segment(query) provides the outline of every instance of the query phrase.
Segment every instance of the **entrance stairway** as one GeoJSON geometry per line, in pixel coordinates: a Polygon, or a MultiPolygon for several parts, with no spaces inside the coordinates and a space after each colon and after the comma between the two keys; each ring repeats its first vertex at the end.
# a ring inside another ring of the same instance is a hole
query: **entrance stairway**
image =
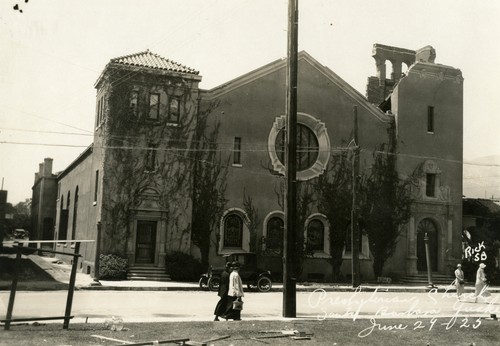
{"type": "Polygon", "coordinates": [[[143,266],[135,265],[129,268],[127,275],[127,280],[156,281],[169,281],[172,279],[165,272],[165,268],[148,266],[143,266]]]}
{"type": "MultiPolygon", "coordinates": [[[[422,285],[428,285],[428,278],[427,273],[421,273],[417,274],[407,275],[399,280],[404,284],[422,285]]],[[[454,281],[455,277],[451,275],[432,273],[432,283],[442,285],[450,285],[454,281]]]]}

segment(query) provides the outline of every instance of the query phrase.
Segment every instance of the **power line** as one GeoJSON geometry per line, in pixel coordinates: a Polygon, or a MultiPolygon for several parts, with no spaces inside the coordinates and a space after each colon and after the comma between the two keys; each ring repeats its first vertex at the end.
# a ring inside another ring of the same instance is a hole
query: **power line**
{"type": "MultiPolygon", "coordinates": [[[[361,151],[381,154],[396,155],[400,157],[408,157],[420,159],[432,159],[464,164],[469,166],[488,167],[500,167],[500,164],[490,163],[479,163],[467,161],[453,160],[438,158],[439,157],[417,155],[397,153],[393,154],[378,150],[361,149],[361,151]]],[[[205,143],[211,145],[232,146],[234,142],[216,142],[201,140],[174,140],[166,138],[161,138],[154,143],[185,144],[205,143]]],[[[92,137],[95,135],[89,131],[86,131],[89,133],[81,133],[57,131],[49,131],[14,128],[0,128],[0,130],[39,133],[57,134],[66,135],[85,136],[92,137]]],[[[243,152],[249,152],[268,151],[269,147],[267,142],[261,142],[263,143],[243,144],[244,149],[240,150],[243,152]]],[[[49,146],[70,146],[66,144],[52,144],[40,143],[18,142],[2,141],[1,144],[17,144],[49,146]]],[[[116,140],[141,139],[140,135],[120,136],[113,135],[109,137],[116,140]]],[[[330,151],[342,151],[350,149],[350,142],[347,147],[330,147],[330,151]]],[[[300,146],[300,150],[308,150],[313,151],[317,149],[316,147],[310,147],[300,146]]],[[[121,148],[134,149],[148,149],[144,147],[135,146],[131,147],[123,147],[121,148]]],[[[317,152],[324,152],[328,150],[317,150],[317,152]]],[[[230,149],[218,149],[221,151],[225,151],[230,149]]],[[[87,146],[74,145],[77,147],[85,147],[87,146]]]]}
{"type": "MultiPolygon", "coordinates": [[[[205,8],[199,8],[198,11],[192,12],[188,20],[185,20],[173,30],[171,30],[163,37],[155,42],[151,43],[153,47],[158,45],[167,39],[171,36],[175,36],[177,32],[184,28],[186,23],[190,23],[203,11],[207,9],[213,5],[207,2],[205,8]]],[[[22,45],[26,47],[33,50],[38,51],[50,57],[74,66],[91,71],[96,73],[100,73],[100,72],[88,67],[81,65],[69,60],[61,58],[39,50],[27,45],[22,45]]],[[[31,116],[39,118],[47,121],[56,123],[76,129],[88,132],[92,132],[90,131],[81,129],[77,127],[67,124],[49,119],[27,112],[21,110],[17,110],[31,116]]],[[[53,108],[52,112],[59,110],[70,109],[75,107],[72,105],[63,105],[59,102],[59,107],[53,108]]],[[[212,25],[220,22],[219,18],[215,18],[214,20],[203,28],[206,28],[212,25]]],[[[189,40],[185,40],[180,44],[174,46],[174,48],[179,47],[186,44],[189,40]]],[[[238,7],[233,7],[231,13],[237,10],[238,7]]],[[[75,103],[84,99],[82,98],[78,98],[75,103]]],[[[231,16],[227,16],[222,16],[223,20],[231,16]]],[[[72,95],[78,94],[80,92],[76,92],[72,95]]],[[[133,75],[138,72],[132,72],[133,75]]],[[[10,107],[10,108],[15,110],[14,108],[10,107]]],[[[112,73],[111,76],[115,74],[112,73]]]]}
{"type": "MultiPolygon", "coordinates": [[[[219,148],[164,148],[144,146],[96,146],[93,148],[104,149],[139,150],[151,150],[169,152],[232,152],[234,151],[231,147],[219,148]]],[[[361,151],[372,153],[376,153],[390,155],[395,155],[399,157],[405,157],[421,159],[438,160],[442,161],[462,164],[471,166],[486,167],[500,167],[500,164],[495,164],[464,162],[457,160],[446,159],[438,157],[417,155],[398,153],[395,154],[382,151],[373,151],[366,149],[361,149],[361,151]]],[[[29,145],[33,146],[37,145],[41,146],[62,147],[76,147],[85,148],[89,145],[50,143],[29,142],[0,141],[0,144],[25,145],[29,145]]],[[[327,149],[319,149],[316,147],[300,147],[301,150],[306,151],[313,151],[318,153],[327,152],[343,152],[353,150],[349,147],[331,147],[327,149]]],[[[242,153],[261,152],[269,152],[269,148],[267,144],[256,145],[250,146],[250,149],[244,149],[238,150],[242,153]]],[[[231,145],[234,143],[214,142],[210,142],[206,144],[219,145],[231,145]]],[[[182,144],[193,143],[195,141],[174,141],[176,140],[170,142],[173,143],[182,144]]]]}
{"type": "Polygon", "coordinates": [[[87,136],[94,136],[94,134],[90,133],[84,133],[86,134],[81,133],[69,132],[53,131],[37,130],[24,129],[12,128],[1,128],[0,131],[2,130],[13,131],[25,132],[42,133],[58,134],[67,135],[87,136]]]}
{"type": "Polygon", "coordinates": [[[10,106],[4,105],[3,107],[12,109],[12,110],[16,111],[21,112],[30,116],[44,120],[55,123],[71,128],[89,133],[93,133],[94,132],[84,129],[71,125],[61,122],[51,119],[46,118],[39,115],[28,112],[14,108],[10,106]]]}

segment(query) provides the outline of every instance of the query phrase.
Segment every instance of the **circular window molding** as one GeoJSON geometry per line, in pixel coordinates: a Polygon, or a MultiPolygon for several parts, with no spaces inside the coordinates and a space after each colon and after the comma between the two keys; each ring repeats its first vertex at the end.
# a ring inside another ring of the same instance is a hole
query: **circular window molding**
{"type": "MultiPolygon", "coordinates": [[[[308,180],[316,177],[320,175],[326,170],[330,155],[330,141],[325,124],[319,120],[308,114],[299,112],[297,115],[297,123],[301,124],[309,128],[314,134],[318,142],[318,148],[319,152],[316,160],[312,166],[301,171],[297,171],[296,176],[297,180],[302,181],[308,180]]],[[[280,174],[285,175],[286,170],[284,165],[279,159],[276,150],[276,140],[278,135],[286,126],[286,115],[281,115],[275,119],[268,138],[268,150],[272,165],[274,170],[280,174]]]]}

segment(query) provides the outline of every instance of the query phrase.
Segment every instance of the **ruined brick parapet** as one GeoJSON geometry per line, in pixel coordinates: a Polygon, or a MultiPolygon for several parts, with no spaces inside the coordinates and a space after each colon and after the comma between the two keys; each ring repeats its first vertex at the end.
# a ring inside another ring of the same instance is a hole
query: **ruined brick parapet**
{"type": "Polygon", "coordinates": [[[377,74],[375,77],[369,77],[366,95],[370,102],[376,104],[381,104],[392,91],[394,87],[404,75],[403,70],[404,63],[408,68],[416,62],[434,63],[436,55],[435,49],[429,45],[416,51],[407,49],[377,44],[373,45],[372,55],[376,62],[377,74]],[[392,65],[392,72],[388,79],[386,75],[387,71],[386,64],[388,60],[392,65]]]}

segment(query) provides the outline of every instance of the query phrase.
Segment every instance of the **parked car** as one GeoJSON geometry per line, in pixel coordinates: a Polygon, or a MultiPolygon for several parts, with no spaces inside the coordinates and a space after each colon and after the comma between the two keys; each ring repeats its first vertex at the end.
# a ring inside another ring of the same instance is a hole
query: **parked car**
{"type": "Polygon", "coordinates": [[[15,229],[13,232],[13,237],[14,239],[25,240],[29,240],[29,231],[22,229],[15,229]]]}
{"type": "MultiPolygon", "coordinates": [[[[248,289],[256,289],[261,292],[267,292],[271,290],[272,286],[272,280],[271,271],[257,268],[256,263],[256,254],[247,252],[234,252],[224,255],[226,263],[228,262],[237,261],[240,263],[240,267],[239,274],[242,279],[243,283],[247,285],[248,289]]],[[[219,286],[221,273],[225,270],[225,266],[217,267],[210,266],[208,273],[202,274],[199,281],[200,288],[207,288],[213,291],[217,291],[219,286]]]]}

